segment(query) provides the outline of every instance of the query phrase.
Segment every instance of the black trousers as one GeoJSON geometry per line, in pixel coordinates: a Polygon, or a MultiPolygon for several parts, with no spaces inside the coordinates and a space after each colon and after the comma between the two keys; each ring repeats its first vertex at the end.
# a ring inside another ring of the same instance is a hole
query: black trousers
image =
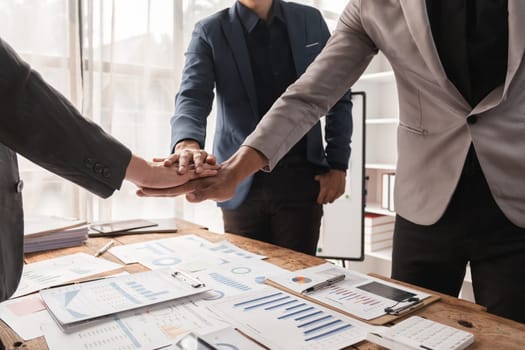
{"type": "Polygon", "coordinates": [[[321,170],[309,163],[303,161],[298,163],[290,162],[278,165],[271,173],[259,172],[255,174],[253,183],[246,199],[239,208],[231,210],[223,209],[224,231],[266,242],[308,254],[315,255],[319,234],[321,220],[323,213],[322,205],[317,204],[316,200],[319,192],[319,184],[314,178],[321,170]]]}
{"type": "Polygon", "coordinates": [[[523,278],[523,268],[525,264],[525,229],[512,224],[504,215],[493,199],[473,148],[471,147],[458,185],[446,211],[441,219],[433,225],[425,226],[415,224],[399,216],[396,219],[393,250],[392,278],[404,281],[453,296],[458,296],[463,281],[467,262],[470,262],[474,294],[476,303],[486,306],[489,312],[521,322],[525,322],[525,278],[523,278]]]}

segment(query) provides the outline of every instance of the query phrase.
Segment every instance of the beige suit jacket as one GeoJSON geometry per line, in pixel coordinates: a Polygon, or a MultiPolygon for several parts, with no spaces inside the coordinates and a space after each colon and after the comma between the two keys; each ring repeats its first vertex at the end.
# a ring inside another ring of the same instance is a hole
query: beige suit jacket
{"type": "Polygon", "coordinates": [[[396,211],[402,216],[416,223],[426,225],[433,224],[443,215],[458,182],[469,146],[472,142],[491,191],[498,205],[508,218],[518,226],[525,227],[525,63],[523,59],[525,44],[525,0],[508,0],[509,12],[509,43],[508,68],[505,83],[491,92],[473,109],[448,79],[441,63],[433,41],[424,0],[353,0],[347,6],[340,18],[334,34],[322,52],[301,78],[284,93],[244,144],[260,151],[268,158],[270,169],[360,76],[379,49],[383,52],[393,67],[398,88],[400,112],[400,122],[398,128],[398,152],[395,200],[396,211]],[[466,118],[477,114],[477,122],[469,125],[466,118]]]}

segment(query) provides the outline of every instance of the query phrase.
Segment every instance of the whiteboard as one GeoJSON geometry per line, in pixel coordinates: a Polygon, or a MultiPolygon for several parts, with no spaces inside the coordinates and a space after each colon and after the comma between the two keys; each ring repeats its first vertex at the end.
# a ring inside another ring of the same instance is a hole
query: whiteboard
{"type": "Polygon", "coordinates": [[[324,205],[324,215],[316,255],[320,257],[349,260],[364,260],[364,232],[363,228],[364,222],[365,178],[365,129],[366,107],[366,95],[363,91],[352,92],[353,111],[353,127],[350,162],[347,172],[345,194],[331,204],[324,205]]]}

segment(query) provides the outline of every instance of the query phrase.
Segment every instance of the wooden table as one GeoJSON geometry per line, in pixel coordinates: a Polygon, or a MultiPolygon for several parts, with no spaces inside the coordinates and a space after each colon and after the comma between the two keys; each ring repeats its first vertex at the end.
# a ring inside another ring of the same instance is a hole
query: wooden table
{"type": "MultiPolygon", "coordinates": [[[[525,349],[525,324],[516,322],[487,313],[483,307],[470,302],[440,294],[441,300],[413,313],[420,315],[432,320],[467,330],[475,335],[475,342],[467,349],[472,350],[484,349],[491,350],[515,349],[520,350],[525,349]],[[460,324],[466,321],[471,324],[472,328],[466,328],[460,324]]],[[[208,231],[201,226],[178,219],[178,234],[140,234],[115,237],[117,244],[128,244],[146,240],[165,238],[184,234],[193,233],[214,242],[225,239],[240,247],[253,252],[268,256],[267,261],[286,269],[295,270],[324,263],[324,259],[319,258],[296,252],[269,244],[229,234],[216,234],[208,231]]],[[[34,262],[53,257],[80,252],[93,254],[108,241],[108,238],[90,238],[84,246],[26,255],[26,262],[34,262]]],[[[7,349],[47,349],[46,340],[42,337],[25,342],[4,323],[0,321],[0,336],[7,349]]],[[[376,350],[381,348],[374,344],[363,342],[349,348],[353,349],[371,349],[376,350]]],[[[123,269],[129,272],[135,272],[147,269],[138,264],[126,265],[123,269]]],[[[121,262],[107,252],[103,257],[112,261],[121,262]]],[[[400,283],[417,289],[426,290],[406,284],[400,283]]],[[[386,280],[390,279],[375,275],[386,280]]]]}

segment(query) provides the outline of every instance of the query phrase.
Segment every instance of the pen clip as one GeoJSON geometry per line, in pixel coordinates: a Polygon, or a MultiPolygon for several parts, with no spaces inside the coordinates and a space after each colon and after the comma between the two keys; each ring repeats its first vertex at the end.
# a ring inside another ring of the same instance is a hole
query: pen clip
{"type": "Polygon", "coordinates": [[[173,271],[172,276],[189,284],[191,287],[196,288],[205,287],[205,284],[198,279],[185,273],[181,271],[173,271]]]}
{"type": "Polygon", "coordinates": [[[418,298],[415,299],[408,302],[408,304],[401,305],[395,308],[393,307],[388,307],[384,310],[386,314],[391,315],[398,316],[409,312],[410,311],[414,310],[414,309],[423,305],[423,301],[418,298]]]}
{"type": "Polygon", "coordinates": [[[317,283],[301,291],[301,294],[307,294],[321,289],[332,285],[345,279],[346,275],[345,274],[341,274],[341,275],[334,276],[327,279],[323,281],[317,283]]]}

